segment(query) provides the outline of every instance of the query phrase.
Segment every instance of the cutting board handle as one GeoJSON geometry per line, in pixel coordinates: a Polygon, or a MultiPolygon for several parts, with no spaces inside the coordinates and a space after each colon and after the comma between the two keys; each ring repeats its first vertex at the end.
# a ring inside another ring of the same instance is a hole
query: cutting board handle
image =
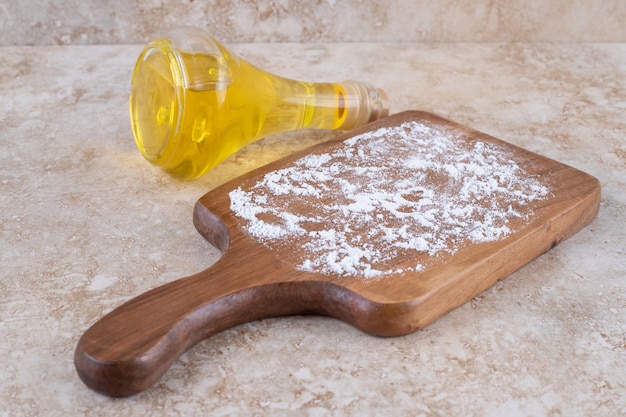
{"type": "Polygon", "coordinates": [[[79,341],[75,351],[74,360],[79,376],[87,386],[106,395],[119,397],[135,394],[149,387],[157,381],[177,358],[198,342],[227,328],[258,319],[288,315],[312,313],[337,317],[358,327],[368,327],[360,321],[375,309],[375,305],[343,287],[331,283],[318,281],[272,282],[246,286],[221,265],[234,263],[223,259],[230,257],[230,251],[212,267],[202,272],[164,285],[149,291],[127,302],[105,316],[86,331],[79,341]]]}
{"type": "Polygon", "coordinates": [[[171,363],[197,342],[229,327],[249,321],[262,315],[259,306],[261,295],[271,289],[261,286],[241,288],[233,288],[218,261],[213,267],[194,275],[164,285],[147,292],[127,302],[105,316],[86,331],[78,342],[74,357],[75,365],[79,375],[85,384],[96,391],[112,396],[125,396],[134,394],[152,385],[170,367],[171,363]]]}

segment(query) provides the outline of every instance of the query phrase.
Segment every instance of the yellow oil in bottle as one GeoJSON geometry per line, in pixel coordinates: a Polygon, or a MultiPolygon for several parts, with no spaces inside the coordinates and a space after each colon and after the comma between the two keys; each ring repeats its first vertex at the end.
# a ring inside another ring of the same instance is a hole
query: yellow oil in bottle
{"type": "Polygon", "coordinates": [[[170,38],[158,39],[147,46],[139,58],[133,76],[130,103],[131,122],[136,142],[142,154],[150,161],[177,177],[188,178],[199,177],[242,147],[262,137],[284,131],[305,128],[338,129],[348,130],[386,115],[388,111],[384,92],[359,83],[316,83],[291,80],[261,70],[233,54],[206,34],[195,30],[186,29],[170,38]]]}

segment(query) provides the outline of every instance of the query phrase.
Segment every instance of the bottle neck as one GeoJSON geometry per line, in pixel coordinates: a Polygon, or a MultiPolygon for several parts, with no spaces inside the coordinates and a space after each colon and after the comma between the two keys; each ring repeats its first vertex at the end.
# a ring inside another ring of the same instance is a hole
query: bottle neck
{"type": "Polygon", "coordinates": [[[284,110],[288,108],[294,112],[292,117],[296,124],[290,128],[307,128],[341,130],[351,130],[388,115],[389,111],[388,99],[386,93],[365,83],[350,81],[339,83],[319,83],[305,82],[283,79],[286,84],[295,86],[289,92],[280,98],[281,106],[284,110]]]}

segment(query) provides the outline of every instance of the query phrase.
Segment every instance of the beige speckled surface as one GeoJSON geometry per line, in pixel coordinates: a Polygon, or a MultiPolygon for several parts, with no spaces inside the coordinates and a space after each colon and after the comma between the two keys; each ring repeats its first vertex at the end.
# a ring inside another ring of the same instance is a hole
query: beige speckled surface
{"type": "Polygon", "coordinates": [[[626,41],[626,2],[619,0],[560,0],[538,1],[516,0],[316,0],[184,0],[95,0],[86,2],[79,0],[45,0],[11,1],[2,0],[0,4],[0,45],[21,45],[139,43],[146,42],[164,30],[179,25],[192,25],[206,28],[224,42],[406,41],[626,41]]]}
{"type": "Polygon", "coordinates": [[[224,332],[197,345],[179,360],[156,386],[134,397],[115,401],[88,390],[73,369],[73,349],[83,330],[109,310],[145,290],[212,265],[219,256],[194,230],[190,217],[193,204],[206,191],[253,168],[333,135],[327,132],[297,132],[266,139],[243,150],[198,181],[176,182],[143,160],[134,147],[126,110],[130,73],[142,45],[114,46],[0,47],[0,333],[0,416],[226,415],[571,416],[617,416],[626,414],[626,181],[626,44],[552,43],[364,43],[304,44],[239,44],[232,47],[258,65],[283,75],[316,80],[363,79],[388,90],[393,112],[411,109],[428,110],[598,176],[604,189],[599,218],[587,228],[474,299],[423,330],[404,337],[384,339],[367,336],[340,321],[317,317],[291,317],[254,322],[224,332]]]}

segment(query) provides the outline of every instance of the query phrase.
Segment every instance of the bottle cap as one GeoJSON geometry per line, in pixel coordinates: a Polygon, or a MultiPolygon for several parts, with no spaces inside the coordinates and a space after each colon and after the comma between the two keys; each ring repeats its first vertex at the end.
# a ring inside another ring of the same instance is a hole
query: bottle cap
{"type": "Polygon", "coordinates": [[[342,124],[338,128],[342,130],[350,130],[387,116],[389,113],[389,102],[387,94],[384,90],[374,87],[368,83],[356,82],[352,80],[342,83],[346,93],[346,102],[347,115],[342,124]]]}

